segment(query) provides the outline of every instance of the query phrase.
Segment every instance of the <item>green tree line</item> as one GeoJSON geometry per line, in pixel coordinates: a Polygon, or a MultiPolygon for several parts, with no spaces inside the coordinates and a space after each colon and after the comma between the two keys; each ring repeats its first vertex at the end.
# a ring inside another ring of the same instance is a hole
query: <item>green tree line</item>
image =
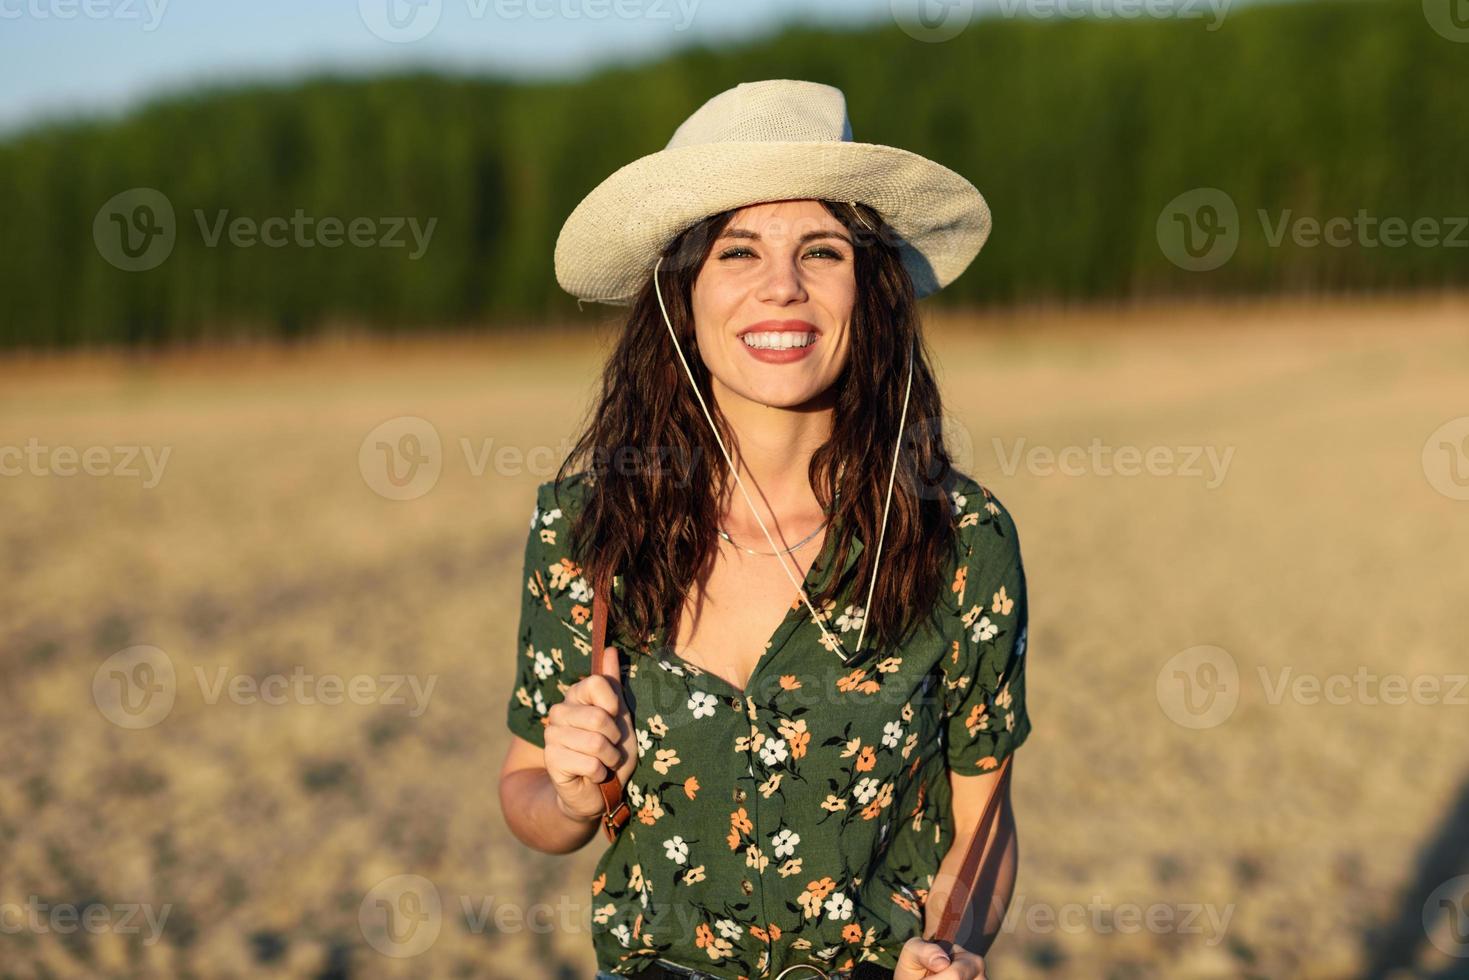
{"type": "Polygon", "coordinates": [[[164,343],[253,334],[293,337],[339,322],[395,331],[564,317],[577,309],[554,281],[552,250],[561,223],[584,194],[619,166],[663,147],[679,122],[708,97],[743,80],[784,77],[830,82],[846,91],[856,138],[920,151],[965,175],[988,197],[995,229],[976,265],[932,302],[972,304],[1286,291],[1351,291],[1441,288],[1469,281],[1469,233],[1453,220],[1469,214],[1469,126],[1463,125],[1469,49],[1433,29],[1416,0],[1326,0],[1235,9],[1211,31],[1209,19],[983,19],[942,44],[918,41],[893,24],[841,31],[800,27],[735,47],[694,47],[649,64],[605,70],[575,81],[533,83],[424,73],[212,89],[161,99],[119,119],[43,124],[0,141],[0,347],[164,343]],[[1202,187],[1221,190],[1237,210],[1233,253],[1209,270],[1182,267],[1165,241],[1169,203],[1202,187]],[[173,239],[162,259],[137,254],[163,225],[157,195],[172,209],[173,239]],[[1382,238],[1392,218],[1417,229],[1405,243],[1382,238]],[[1335,218],[1334,237],[1310,232],[1335,218]],[[120,213],[102,212],[121,193],[120,213]]]}

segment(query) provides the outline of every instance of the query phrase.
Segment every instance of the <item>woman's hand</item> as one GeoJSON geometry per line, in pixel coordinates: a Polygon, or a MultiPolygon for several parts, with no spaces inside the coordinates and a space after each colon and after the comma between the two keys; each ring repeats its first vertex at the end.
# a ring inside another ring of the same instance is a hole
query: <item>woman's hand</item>
{"type": "Polygon", "coordinates": [[[925,980],[930,977],[936,980],[982,980],[986,975],[983,958],[956,943],[952,945],[952,958],[946,950],[949,944],[940,944],[917,937],[912,937],[903,945],[894,973],[894,980],[925,980]]]}
{"type": "MultiPolygon", "coordinates": [[[[598,670],[571,685],[564,700],[551,706],[546,717],[544,757],[546,768],[562,811],[576,820],[596,820],[606,808],[599,787],[614,771],[624,785],[637,765],[637,745],[631,715],[622,694],[620,682],[598,670]]],[[[618,649],[608,646],[603,649],[603,669],[614,669],[617,663],[618,649]]]]}

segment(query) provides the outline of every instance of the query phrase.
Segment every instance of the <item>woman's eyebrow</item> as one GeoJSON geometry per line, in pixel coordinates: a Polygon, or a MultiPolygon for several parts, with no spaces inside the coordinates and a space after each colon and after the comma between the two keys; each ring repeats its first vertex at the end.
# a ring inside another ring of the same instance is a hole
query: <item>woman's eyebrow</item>
{"type": "MultiPolygon", "coordinates": [[[[848,235],[832,230],[817,230],[805,233],[798,239],[797,244],[803,244],[811,240],[823,238],[834,238],[845,242],[849,245],[854,245],[848,235]]],[[[752,230],[737,228],[731,228],[724,231],[719,238],[735,238],[755,240],[760,240],[760,235],[752,230]]]]}

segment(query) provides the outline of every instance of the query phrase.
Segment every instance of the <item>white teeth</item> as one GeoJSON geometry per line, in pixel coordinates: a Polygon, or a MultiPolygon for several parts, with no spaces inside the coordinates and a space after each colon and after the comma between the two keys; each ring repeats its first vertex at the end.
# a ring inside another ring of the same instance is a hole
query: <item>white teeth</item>
{"type": "Polygon", "coordinates": [[[759,349],[788,349],[808,346],[815,342],[816,336],[815,332],[754,332],[745,334],[742,339],[747,346],[759,349]]]}

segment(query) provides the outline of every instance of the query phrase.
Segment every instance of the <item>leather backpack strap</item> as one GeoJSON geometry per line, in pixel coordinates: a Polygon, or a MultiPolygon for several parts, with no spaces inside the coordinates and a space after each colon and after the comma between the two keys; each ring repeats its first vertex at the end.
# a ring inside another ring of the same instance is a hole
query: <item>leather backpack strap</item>
{"type": "MultiPolygon", "coordinates": [[[[592,660],[593,670],[605,673],[615,682],[620,680],[621,653],[617,650],[617,658],[612,661],[610,671],[602,670],[603,654],[605,645],[608,611],[608,605],[605,597],[611,584],[598,580],[594,582],[592,660]]],[[[609,841],[615,841],[622,827],[630,818],[631,810],[623,796],[623,787],[615,771],[599,785],[604,801],[602,820],[604,831],[609,841]]]]}
{"type": "Polygon", "coordinates": [[[972,900],[981,858],[999,813],[999,805],[1006,792],[1009,777],[1008,766],[1011,756],[1007,755],[1000,764],[998,780],[981,816],[958,873],[956,884],[947,897],[947,904],[935,933],[929,941],[944,940],[952,942],[972,900]]]}

